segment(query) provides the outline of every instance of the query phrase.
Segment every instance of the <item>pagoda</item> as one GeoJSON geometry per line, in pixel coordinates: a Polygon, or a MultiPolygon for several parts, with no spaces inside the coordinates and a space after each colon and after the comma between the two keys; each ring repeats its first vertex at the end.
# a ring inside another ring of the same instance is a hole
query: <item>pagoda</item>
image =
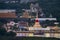
{"type": "Polygon", "coordinates": [[[36,15],[35,24],[32,26],[35,28],[42,28],[38,19],[38,12],[36,15]]]}

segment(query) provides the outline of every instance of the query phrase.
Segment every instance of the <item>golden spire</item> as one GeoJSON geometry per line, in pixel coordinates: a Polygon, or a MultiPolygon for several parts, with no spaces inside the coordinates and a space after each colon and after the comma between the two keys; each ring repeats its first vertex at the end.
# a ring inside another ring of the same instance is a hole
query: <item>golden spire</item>
{"type": "Polygon", "coordinates": [[[33,27],[37,28],[41,28],[41,26],[38,19],[38,11],[36,15],[35,23],[33,27]]]}

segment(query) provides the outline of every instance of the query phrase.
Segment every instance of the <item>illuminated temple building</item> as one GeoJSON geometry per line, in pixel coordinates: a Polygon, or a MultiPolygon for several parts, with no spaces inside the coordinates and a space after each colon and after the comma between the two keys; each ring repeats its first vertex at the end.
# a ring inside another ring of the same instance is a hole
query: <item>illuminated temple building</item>
{"type": "Polygon", "coordinates": [[[38,19],[38,13],[37,13],[35,21],[35,24],[32,26],[35,28],[42,28],[38,19]]]}

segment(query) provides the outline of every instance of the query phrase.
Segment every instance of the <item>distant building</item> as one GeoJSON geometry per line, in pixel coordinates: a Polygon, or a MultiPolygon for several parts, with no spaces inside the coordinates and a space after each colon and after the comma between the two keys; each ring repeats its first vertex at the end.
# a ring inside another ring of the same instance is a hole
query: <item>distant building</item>
{"type": "Polygon", "coordinates": [[[21,21],[19,22],[18,23],[19,27],[28,27],[28,22],[21,21]]]}
{"type": "Polygon", "coordinates": [[[14,10],[0,10],[0,18],[16,18],[16,11],[14,10]]]}
{"type": "Polygon", "coordinates": [[[24,13],[23,11],[23,15],[19,17],[22,18],[33,18],[35,16],[31,16],[30,17],[29,12],[25,11],[24,13]]]}
{"type": "Polygon", "coordinates": [[[19,22],[18,23],[18,27],[20,31],[26,31],[29,30],[25,28],[29,27],[28,22],[21,21],[19,22]]]}

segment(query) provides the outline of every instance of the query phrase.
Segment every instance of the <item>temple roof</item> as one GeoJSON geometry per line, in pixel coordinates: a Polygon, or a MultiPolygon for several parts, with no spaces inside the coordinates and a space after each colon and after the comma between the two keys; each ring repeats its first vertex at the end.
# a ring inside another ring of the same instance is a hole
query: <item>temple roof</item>
{"type": "Polygon", "coordinates": [[[16,18],[16,14],[14,13],[0,13],[0,18],[16,18]]]}

